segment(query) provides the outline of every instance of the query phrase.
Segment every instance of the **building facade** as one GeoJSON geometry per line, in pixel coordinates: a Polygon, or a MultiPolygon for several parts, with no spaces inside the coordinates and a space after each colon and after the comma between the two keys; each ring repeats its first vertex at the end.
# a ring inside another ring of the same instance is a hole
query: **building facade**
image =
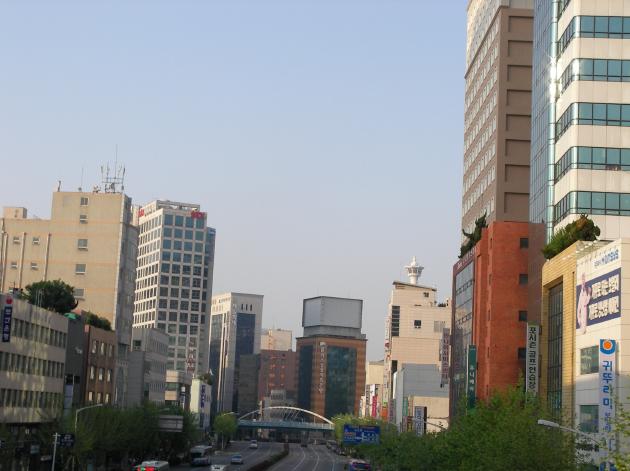
{"type": "Polygon", "coordinates": [[[89,325],[84,325],[84,344],[86,348],[84,358],[84,380],[82,384],[83,402],[88,405],[98,404],[113,405],[115,391],[114,376],[117,364],[116,359],[116,332],[108,331],[89,325]]]}
{"type": "Polygon", "coordinates": [[[379,361],[368,361],[366,364],[366,369],[365,392],[362,398],[362,407],[359,414],[363,417],[381,418],[381,407],[384,370],[384,360],[379,361]]]}
{"type": "Polygon", "coordinates": [[[132,336],[132,350],[130,356],[129,379],[129,406],[142,404],[145,400],[159,405],[164,403],[164,398],[168,355],[169,335],[157,329],[133,329],[132,336]]]}
{"type": "Polygon", "coordinates": [[[211,308],[210,361],[210,369],[214,377],[213,398],[212,402],[213,412],[226,412],[239,410],[238,402],[239,398],[238,389],[240,370],[240,360],[242,355],[256,354],[260,352],[261,329],[263,305],[263,295],[230,292],[213,296],[211,308]]]}
{"type": "Polygon", "coordinates": [[[278,350],[260,350],[260,362],[258,374],[258,400],[270,395],[272,390],[285,390],[287,398],[294,399],[297,389],[297,356],[296,352],[289,350],[284,351],[278,350]]]}
{"type": "Polygon", "coordinates": [[[200,430],[206,431],[210,431],[211,405],[211,392],[212,386],[207,384],[201,379],[197,378],[193,378],[191,386],[191,390],[190,411],[193,415],[197,426],[200,430]]]}
{"type": "Polygon", "coordinates": [[[207,227],[207,214],[201,211],[199,205],[157,200],[140,208],[137,213],[137,221],[140,235],[139,240],[134,317],[134,328],[156,328],[169,334],[169,343],[167,369],[194,374],[203,374],[208,371],[209,319],[214,260],[215,230],[207,227]]]}
{"type": "Polygon", "coordinates": [[[27,218],[27,208],[4,208],[4,216],[0,221],[0,291],[5,292],[13,288],[24,288],[33,282],[60,279],[74,287],[74,294],[80,309],[92,312],[109,320],[116,333],[118,347],[115,401],[119,406],[125,403],[128,356],[131,334],[138,231],[133,224],[131,198],[120,192],[67,192],[57,191],[52,194],[51,219],[27,218]]]}
{"type": "Polygon", "coordinates": [[[329,418],[342,413],[359,415],[360,401],[365,389],[365,380],[366,342],[365,335],[361,333],[362,317],[362,300],[326,297],[318,297],[304,300],[302,322],[304,336],[297,339],[298,391],[297,403],[299,407],[309,410],[329,418]]]}
{"type": "Polygon", "coordinates": [[[464,140],[464,162],[462,212],[462,228],[467,232],[472,232],[476,219],[485,214],[488,221],[527,221],[529,210],[529,178],[533,12],[533,0],[469,0],[467,10],[466,86],[465,91],[464,140]]]}
{"type": "Polygon", "coordinates": [[[186,411],[190,412],[192,395],[191,397],[191,390],[193,379],[191,374],[175,370],[166,370],[166,380],[164,396],[164,404],[167,406],[172,406],[179,407],[186,411]]]}
{"type": "Polygon", "coordinates": [[[263,350],[279,350],[283,351],[292,350],[293,340],[292,331],[283,329],[262,329],[260,349],[263,350]]]}
{"type": "Polygon", "coordinates": [[[436,288],[418,284],[418,280],[423,268],[417,264],[414,257],[412,263],[407,267],[409,282],[395,281],[391,292],[385,329],[384,369],[382,397],[382,413],[387,420],[394,420],[395,410],[393,384],[394,375],[405,364],[420,364],[433,365],[440,369],[446,368],[444,379],[441,383],[448,396],[448,360],[443,365],[441,343],[450,339],[451,309],[446,303],[438,304],[436,288]]]}

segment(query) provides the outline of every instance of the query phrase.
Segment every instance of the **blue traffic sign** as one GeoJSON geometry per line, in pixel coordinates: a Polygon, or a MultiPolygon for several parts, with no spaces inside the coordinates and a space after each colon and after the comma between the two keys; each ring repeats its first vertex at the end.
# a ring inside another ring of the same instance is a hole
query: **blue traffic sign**
{"type": "Polygon", "coordinates": [[[348,445],[369,444],[378,444],[380,440],[380,426],[355,426],[348,424],[344,424],[343,437],[343,443],[348,445]]]}

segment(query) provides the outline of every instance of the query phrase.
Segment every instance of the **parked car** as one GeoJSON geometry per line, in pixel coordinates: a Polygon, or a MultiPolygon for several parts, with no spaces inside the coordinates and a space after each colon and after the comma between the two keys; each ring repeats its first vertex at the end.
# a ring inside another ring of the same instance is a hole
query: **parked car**
{"type": "Polygon", "coordinates": [[[241,454],[235,454],[233,455],[232,455],[230,463],[233,464],[237,464],[241,465],[245,463],[241,454]]]}
{"type": "Polygon", "coordinates": [[[347,464],[346,469],[349,471],[371,471],[371,465],[365,461],[361,460],[355,460],[353,459],[347,464]]]}

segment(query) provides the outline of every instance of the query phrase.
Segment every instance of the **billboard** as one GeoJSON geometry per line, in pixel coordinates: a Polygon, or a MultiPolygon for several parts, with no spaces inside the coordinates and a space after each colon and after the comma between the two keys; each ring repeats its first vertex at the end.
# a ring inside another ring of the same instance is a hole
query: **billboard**
{"type": "Polygon", "coordinates": [[[348,424],[344,424],[343,433],[343,443],[348,445],[371,444],[378,444],[380,441],[380,426],[356,426],[348,424]]]}
{"type": "Polygon", "coordinates": [[[585,334],[590,326],[605,322],[621,317],[621,248],[619,243],[612,243],[578,260],[576,295],[576,317],[575,326],[578,334],[585,334]]]}
{"type": "Polygon", "coordinates": [[[325,326],[357,328],[362,328],[362,300],[341,298],[325,297],[318,297],[303,300],[303,318],[302,323],[303,327],[325,326]]]}

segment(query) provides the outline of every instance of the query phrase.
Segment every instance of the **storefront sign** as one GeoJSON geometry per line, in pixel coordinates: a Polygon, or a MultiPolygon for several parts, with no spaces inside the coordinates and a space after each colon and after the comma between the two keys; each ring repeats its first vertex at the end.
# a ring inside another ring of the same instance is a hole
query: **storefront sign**
{"type": "Polygon", "coordinates": [[[617,347],[617,341],[610,339],[601,339],[599,350],[599,416],[599,429],[604,435],[608,445],[609,449],[613,449],[613,442],[612,433],[615,414],[614,396],[615,380],[616,376],[615,371],[615,359],[617,347]]]}
{"type": "Polygon", "coordinates": [[[539,326],[536,324],[527,324],[526,355],[526,391],[535,394],[538,392],[538,371],[539,349],[539,326]]]}
{"type": "Polygon", "coordinates": [[[474,408],[476,400],[476,384],[477,362],[477,350],[475,345],[469,345],[468,350],[467,382],[467,390],[468,408],[474,408]]]}
{"type": "Polygon", "coordinates": [[[12,306],[13,300],[10,296],[5,297],[5,301],[2,312],[2,342],[10,342],[11,334],[12,316],[13,304],[12,306]]]}
{"type": "Polygon", "coordinates": [[[425,434],[426,407],[422,406],[414,406],[414,430],[417,436],[425,434]]]}

